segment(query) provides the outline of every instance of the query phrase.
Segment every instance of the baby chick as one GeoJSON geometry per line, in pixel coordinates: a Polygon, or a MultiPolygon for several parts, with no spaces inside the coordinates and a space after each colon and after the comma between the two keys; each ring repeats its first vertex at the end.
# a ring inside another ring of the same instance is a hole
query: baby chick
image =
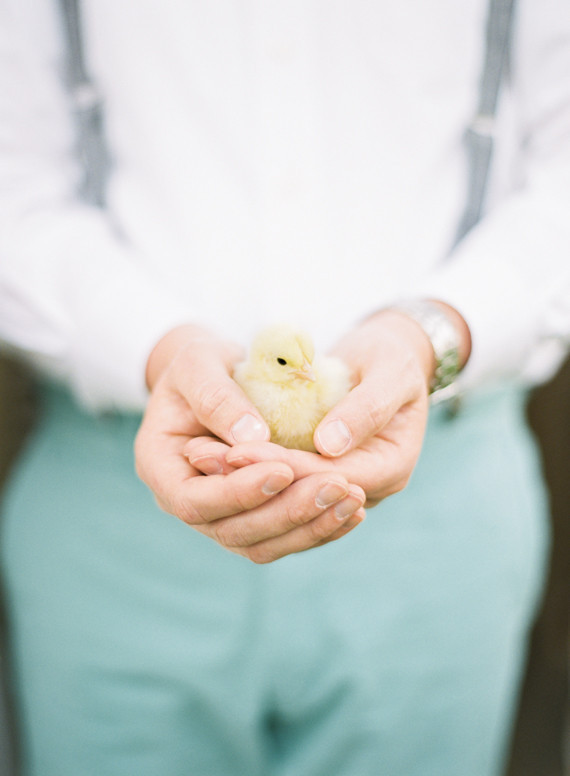
{"type": "Polygon", "coordinates": [[[289,448],[314,451],[313,435],[316,427],[325,414],[349,392],[351,385],[349,370],[342,360],[331,357],[320,357],[315,359],[313,343],[307,334],[283,325],[275,325],[260,332],[254,340],[247,360],[237,365],[234,372],[234,378],[265,419],[270,429],[272,441],[289,448]]]}

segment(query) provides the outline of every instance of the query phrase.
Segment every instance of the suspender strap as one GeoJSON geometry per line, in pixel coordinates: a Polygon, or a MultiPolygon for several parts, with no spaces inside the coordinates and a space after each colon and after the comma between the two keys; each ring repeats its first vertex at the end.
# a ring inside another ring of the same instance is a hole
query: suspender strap
{"type": "Polygon", "coordinates": [[[68,85],[76,116],[79,152],[82,160],[84,177],[81,189],[82,198],[93,205],[102,206],[104,201],[104,186],[108,163],[108,157],[104,141],[102,103],[100,96],[86,69],[83,50],[80,14],[77,0],[59,0],[63,22],[63,28],[67,46],[67,71],[68,85]]]}
{"type": "Polygon", "coordinates": [[[486,40],[486,56],[480,86],[478,110],[474,119],[466,132],[465,139],[468,157],[468,194],[465,210],[459,225],[455,241],[456,245],[480,219],[485,197],[494,142],[495,124],[495,117],[500,88],[507,60],[508,47],[514,8],[514,0],[491,0],[488,14],[486,40]]]}
{"type": "MultiPolygon", "coordinates": [[[[480,220],[484,201],[494,142],[495,116],[500,88],[506,61],[515,0],[490,0],[487,24],[485,61],[481,81],[477,114],[465,134],[468,157],[468,191],[466,207],[457,232],[455,244],[480,220]]],[[[86,70],[83,50],[78,0],[59,0],[67,43],[68,73],[69,85],[77,116],[79,143],[85,174],[82,193],[85,200],[100,206],[104,200],[104,186],[108,162],[102,127],[102,105],[100,97],[86,70]]]]}

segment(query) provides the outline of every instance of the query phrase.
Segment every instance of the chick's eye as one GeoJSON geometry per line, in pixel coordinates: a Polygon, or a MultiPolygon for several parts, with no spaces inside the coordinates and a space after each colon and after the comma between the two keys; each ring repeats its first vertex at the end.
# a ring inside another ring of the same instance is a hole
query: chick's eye
{"type": "Polygon", "coordinates": [[[288,362],[284,359],[278,356],[277,361],[280,365],[286,365],[287,363],[288,362]]]}

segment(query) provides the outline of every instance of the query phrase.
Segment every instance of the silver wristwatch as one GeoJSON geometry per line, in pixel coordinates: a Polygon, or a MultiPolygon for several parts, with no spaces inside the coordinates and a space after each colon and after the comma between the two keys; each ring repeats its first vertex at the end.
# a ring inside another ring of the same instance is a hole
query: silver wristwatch
{"type": "Polygon", "coordinates": [[[428,300],[413,300],[400,302],[389,307],[389,308],[403,313],[419,324],[431,342],[435,357],[436,367],[430,387],[430,394],[434,394],[452,385],[460,371],[459,351],[461,342],[460,335],[453,323],[440,306],[428,300]]]}

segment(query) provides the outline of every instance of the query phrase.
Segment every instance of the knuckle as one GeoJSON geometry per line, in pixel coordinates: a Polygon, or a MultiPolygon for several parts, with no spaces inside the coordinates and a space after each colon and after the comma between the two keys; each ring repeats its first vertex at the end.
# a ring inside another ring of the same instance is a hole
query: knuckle
{"type": "Polygon", "coordinates": [[[410,479],[410,475],[403,475],[396,479],[388,489],[387,495],[394,495],[404,490],[408,483],[410,479]]]}
{"type": "Polygon", "coordinates": [[[210,418],[218,414],[220,410],[227,401],[227,392],[226,387],[217,380],[206,380],[200,384],[196,394],[197,412],[201,418],[210,418]]]}
{"type": "Polygon", "coordinates": [[[305,525],[310,518],[305,515],[304,511],[295,505],[290,506],[284,508],[284,516],[285,530],[290,530],[305,525]]]}
{"type": "Polygon", "coordinates": [[[394,475],[395,486],[397,487],[397,492],[402,491],[409,483],[413,472],[416,458],[413,455],[409,454],[401,460],[401,464],[395,472],[394,475]]]}
{"type": "Polygon", "coordinates": [[[235,504],[235,511],[242,513],[247,511],[251,509],[253,505],[250,502],[250,496],[248,491],[241,488],[235,488],[233,496],[235,504]]]}
{"type": "Polygon", "coordinates": [[[212,525],[213,538],[221,545],[227,548],[243,548],[248,546],[249,542],[245,533],[242,528],[233,521],[220,520],[212,525]]]}
{"type": "Polygon", "coordinates": [[[395,481],[392,485],[388,487],[386,492],[386,496],[391,496],[395,495],[403,490],[403,486],[400,481],[395,481]]]}
{"type": "Polygon", "coordinates": [[[275,561],[280,557],[280,555],[268,547],[261,544],[253,545],[246,550],[245,555],[248,559],[257,565],[265,565],[275,561]]]}
{"type": "MultiPolygon", "coordinates": [[[[314,544],[319,543],[328,538],[333,531],[330,527],[329,523],[326,519],[316,518],[306,525],[309,540],[314,544]]],[[[334,527],[338,529],[338,525],[334,527]]]]}
{"type": "Polygon", "coordinates": [[[222,546],[227,547],[233,546],[230,539],[228,530],[223,523],[219,524],[216,522],[210,525],[211,536],[216,542],[222,546]]]}
{"type": "Polygon", "coordinates": [[[174,514],[185,523],[189,525],[201,525],[207,522],[194,502],[187,500],[179,500],[174,505],[174,514]]]}
{"type": "Polygon", "coordinates": [[[365,416],[370,427],[377,431],[381,429],[385,424],[389,415],[389,405],[386,399],[377,393],[361,405],[361,409],[365,416]]]}

